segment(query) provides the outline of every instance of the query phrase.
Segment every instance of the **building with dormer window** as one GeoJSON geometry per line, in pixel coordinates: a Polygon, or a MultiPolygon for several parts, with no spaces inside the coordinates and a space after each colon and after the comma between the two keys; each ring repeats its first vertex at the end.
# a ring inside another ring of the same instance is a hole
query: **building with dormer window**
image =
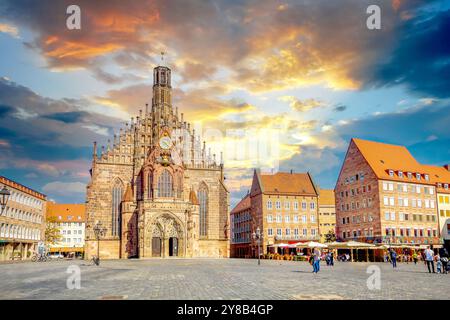
{"type": "MultiPolygon", "coordinates": [[[[440,228],[440,223],[438,218],[437,187],[436,167],[420,164],[409,152],[406,147],[358,139],[351,139],[335,188],[337,238],[344,241],[351,240],[367,242],[391,244],[432,244],[437,245],[442,243],[440,228]]],[[[439,172],[444,172],[442,167],[439,172]]]]}

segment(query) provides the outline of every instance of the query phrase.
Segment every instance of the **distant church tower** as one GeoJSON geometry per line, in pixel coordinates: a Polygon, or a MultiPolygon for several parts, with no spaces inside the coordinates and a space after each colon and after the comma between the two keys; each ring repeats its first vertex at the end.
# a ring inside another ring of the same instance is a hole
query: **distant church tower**
{"type": "Polygon", "coordinates": [[[103,148],[99,156],[95,143],[91,174],[91,180],[87,187],[86,211],[88,217],[86,235],[86,259],[97,253],[97,243],[93,229],[99,223],[107,229],[105,236],[100,239],[100,256],[104,258],[157,257],[179,256],[186,257],[229,257],[228,227],[229,223],[228,207],[229,203],[229,193],[224,183],[223,163],[217,163],[215,155],[207,154],[205,146],[188,123],[178,116],[178,109],[174,112],[172,102],[171,69],[163,64],[153,69],[153,94],[150,112],[147,105],[144,115],[140,112],[114,139],[113,145],[103,148]]]}

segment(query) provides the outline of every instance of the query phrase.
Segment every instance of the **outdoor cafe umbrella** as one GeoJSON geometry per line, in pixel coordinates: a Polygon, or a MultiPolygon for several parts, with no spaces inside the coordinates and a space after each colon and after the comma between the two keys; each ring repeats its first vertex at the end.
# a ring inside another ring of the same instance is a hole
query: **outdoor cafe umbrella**
{"type": "Polygon", "coordinates": [[[271,247],[279,247],[284,248],[282,247],[287,247],[290,245],[286,243],[277,243],[279,244],[275,244],[268,246],[271,247]]]}
{"type": "Polygon", "coordinates": [[[328,245],[317,242],[311,241],[307,241],[309,242],[301,242],[294,245],[297,247],[301,247],[316,248],[314,247],[321,248],[326,248],[327,246],[328,245]]]}
{"type": "Polygon", "coordinates": [[[351,251],[351,257],[352,261],[354,261],[354,257],[353,250],[356,249],[356,250],[361,249],[366,249],[366,259],[368,262],[368,249],[372,248],[376,248],[376,246],[372,244],[361,242],[354,241],[352,240],[353,241],[343,242],[335,242],[328,244],[328,247],[332,248],[343,249],[350,249],[351,251]]]}

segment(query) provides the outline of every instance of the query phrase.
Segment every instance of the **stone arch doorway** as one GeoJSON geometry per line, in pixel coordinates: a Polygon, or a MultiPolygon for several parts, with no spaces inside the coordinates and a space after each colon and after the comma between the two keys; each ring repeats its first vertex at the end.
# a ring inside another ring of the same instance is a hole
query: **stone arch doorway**
{"type": "Polygon", "coordinates": [[[176,237],[170,237],[169,240],[169,256],[173,256],[174,257],[178,256],[178,238],[176,237]]]}
{"type": "Polygon", "coordinates": [[[185,235],[182,223],[172,214],[166,213],[156,217],[156,218],[152,220],[149,230],[148,237],[150,241],[147,241],[147,248],[146,252],[151,251],[151,254],[146,254],[146,256],[157,257],[182,257],[185,255],[184,244],[184,235],[185,235]]]}
{"type": "Polygon", "coordinates": [[[161,227],[156,224],[152,224],[151,241],[151,245],[152,257],[161,257],[162,255],[162,247],[163,239],[162,232],[160,228],[161,227]]]}

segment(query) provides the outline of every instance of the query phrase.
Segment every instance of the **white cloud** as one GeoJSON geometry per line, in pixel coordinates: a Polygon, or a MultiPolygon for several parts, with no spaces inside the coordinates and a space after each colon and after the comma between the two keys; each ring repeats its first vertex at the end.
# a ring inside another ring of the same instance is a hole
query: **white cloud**
{"type": "Polygon", "coordinates": [[[85,193],[86,189],[86,185],[85,183],[77,182],[67,182],[56,181],[48,183],[41,189],[45,192],[45,193],[50,194],[53,196],[57,195],[60,196],[66,196],[71,193],[85,193]]]}
{"type": "Polygon", "coordinates": [[[19,38],[19,33],[18,29],[14,26],[2,23],[0,23],[0,32],[9,34],[10,35],[15,38],[19,38]]]}

